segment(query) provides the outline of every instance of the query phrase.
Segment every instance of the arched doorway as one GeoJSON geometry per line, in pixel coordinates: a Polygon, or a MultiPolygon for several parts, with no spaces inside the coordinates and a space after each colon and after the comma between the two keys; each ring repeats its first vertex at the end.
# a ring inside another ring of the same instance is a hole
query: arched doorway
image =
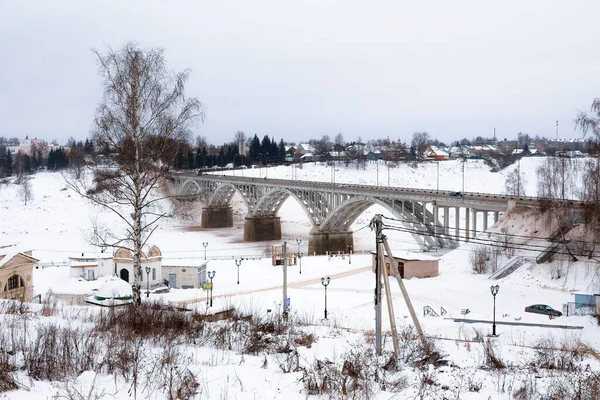
{"type": "Polygon", "coordinates": [[[129,271],[127,269],[123,268],[120,272],[120,278],[125,281],[128,282],[129,282],[129,271]]]}

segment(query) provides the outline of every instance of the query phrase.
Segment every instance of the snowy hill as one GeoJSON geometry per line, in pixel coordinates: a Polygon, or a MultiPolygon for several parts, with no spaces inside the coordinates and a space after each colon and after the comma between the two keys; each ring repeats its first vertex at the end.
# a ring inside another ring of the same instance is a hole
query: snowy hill
{"type": "MultiPolygon", "coordinates": [[[[497,374],[481,368],[486,365],[484,344],[473,339],[490,334],[490,323],[460,323],[446,317],[491,321],[494,316],[490,285],[499,284],[495,317],[497,322],[579,326],[584,329],[569,330],[536,326],[498,325],[499,337],[493,339],[499,355],[508,364],[520,365],[518,369],[502,371],[513,381],[512,393],[528,379],[537,379],[537,391],[544,394],[551,389],[549,373],[527,374],[522,360],[534,357],[532,347],[551,336],[558,342],[580,342],[600,350],[600,330],[593,318],[580,316],[549,319],[545,316],[523,312],[526,305],[543,303],[562,310],[562,304],[573,301],[573,293],[598,293],[596,263],[581,262],[565,264],[561,279],[553,279],[549,264],[526,263],[514,273],[497,281],[472,273],[469,258],[476,243],[462,245],[455,250],[431,253],[440,257],[440,275],[434,278],[406,280],[405,284],[424,330],[450,362],[450,366],[427,371],[437,384],[424,398],[505,398],[510,391],[498,387],[497,374]],[[424,306],[447,311],[445,317],[423,317],[424,306]],[[471,310],[467,316],[460,314],[465,308],[471,310]]],[[[317,339],[311,348],[299,346],[301,364],[308,365],[315,359],[334,359],[355,346],[373,348],[368,338],[373,328],[373,275],[370,271],[374,234],[365,228],[374,212],[383,212],[374,205],[354,223],[356,253],[351,257],[303,257],[301,274],[298,266],[290,266],[288,295],[294,315],[301,316],[317,339]],[[328,292],[328,320],[321,319],[324,306],[323,289],[320,278],[324,276],[332,277],[328,292]]],[[[209,269],[216,271],[214,294],[216,310],[231,306],[259,314],[281,309],[281,269],[271,266],[270,258],[244,260],[240,268],[240,283],[236,284],[236,268],[232,257],[243,255],[262,255],[271,243],[246,243],[242,242],[244,210],[237,194],[234,198],[234,228],[211,230],[199,230],[199,206],[191,209],[189,218],[164,220],[151,241],[161,246],[165,258],[202,259],[204,252],[201,243],[208,242],[208,257],[232,258],[209,261],[209,269]]],[[[18,243],[22,248],[30,248],[43,263],[66,261],[68,256],[96,250],[85,241],[93,218],[105,224],[118,224],[114,217],[67,190],[62,176],[54,173],[39,173],[32,177],[34,199],[26,205],[19,198],[17,184],[0,185],[0,244],[18,243]]],[[[283,373],[276,355],[247,355],[235,350],[223,351],[212,345],[192,345],[188,343],[180,346],[191,357],[187,364],[201,384],[197,398],[307,398],[306,390],[298,374],[283,373]]],[[[389,169],[383,165],[368,164],[365,170],[336,165],[335,182],[388,185],[406,187],[437,188],[438,164],[432,163],[415,166],[403,165],[389,169]]],[[[33,272],[36,293],[86,294],[100,285],[102,281],[82,282],[70,277],[66,267],[47,267],[33,272]]],[[[538,239],[543,247],[547,229],[536,214],[510,215],[489,230],[489,234],[500,234],[505,229],[524,237],[520,243],[525,248],[534,249],[538,239]]],[[[519,166],[512,166],[499,173],[491,173],[481,160],[466,162],[464,191],[503,193],[505,175],[519,166]]],[[[239,170],[231,173],[276,178],[330,181],[333,177],[331,167],[309,164],[293,172],[291,167],[239,170]]],[[[281,209],[283,237],[294,250],[297,245],[294,239],[301,238],[300,248],[306,249],[310,224],[298,205],[289,199],[281,209]]],[[[406,388],[395,394],[379,388],[374,392],[377,399],[417,397],[425,372],[405,366],[401,373],[407,380],[406,388]]],[[[440,190],[462,190],[462,162],[448,161],[439,164],[440,190]]],[[[197,290],[177,289],[161,296],[163,301],[185,303],[202,313],[206,312],[205,293],[197,290]]],[[[132,398],[123,379],[101,371],[96,378],[96,388],[119,398],[132,398]]],[[[9,392],[9,399],[46,398],[56,393],[56,388],[36,380],[25,385],[31,389],[9,392]]],[[[526,194],[536,195],[536,171],[544,158],[523,158],[520,167],[527,177],[526,194]]],[[[391,285],[397,325],[405,329],[412,324],[398,285],[391,285]]],[[[413,249],[417,247],[410,235],[389,235],[392,249],[413,249]]],[[[579,364],[589,364],[594,372],[600,369],[600,361],[585,355],[579,364]]],[[[92,372],[88,371],[79,376],[78,386],[90,388],[92,372]]],[[[167,398],[162,391],[137,397],[167,398]]],[[[501,266],[511,258],[503,253],[497,260],[501,266]]],[[[482,232],[478,238],[483,241],[492,237],[482,232]]],[[[389,351],[392,345],[386,335],[385,347],[389,351]]],[[[390,329],[386,313],[384,330],[390,329]]]]}

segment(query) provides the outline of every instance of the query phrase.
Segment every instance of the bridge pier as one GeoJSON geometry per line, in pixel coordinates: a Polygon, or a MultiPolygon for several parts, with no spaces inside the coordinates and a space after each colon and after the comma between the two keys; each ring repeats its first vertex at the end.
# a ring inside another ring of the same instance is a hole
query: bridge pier
{"type": "Polygon", "coordinates": [[[461,240],[460,233],[460,207],[455,207],[455,240],[457,244],[458,245],[459,245],[461,240]]]}
{"type": "Polygon", "coordinates": [[[233,215],[231,207],[227,206],[228,207],[209,207],[203,208],[202,212],[201,227],[204,228],[218,228],[233,227],[233,215]]]}
{"type": "Polygon", "coordinates": [[[281,224],[280,217],[246,217],[244,227],[244,241],[251,242],[277,240],[281,240],[281,224]]]}
{"type": "Polygon", "coordinates": [[[335,253],[340,252],[345,253],[349,252],[349,248],[354,248],[353,239],[353,232],[349,231],[343,232],[321,232],[318,227],[314,227],[309,234],[308,253],[311,255],[315,254],[319,255],[323,255],[327,253],[335,253]]]}

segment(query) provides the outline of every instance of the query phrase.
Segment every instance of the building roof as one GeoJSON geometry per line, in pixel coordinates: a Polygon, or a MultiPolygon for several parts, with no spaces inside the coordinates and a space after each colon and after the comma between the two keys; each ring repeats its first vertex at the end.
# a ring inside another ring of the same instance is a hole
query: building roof
{"type": "MultiPolygon", "coordinates": [[[[400,250],[396,250],[398,251],[393,251],[393,258],[405,260],[410,261],[439,261],[439,257],[435,257],[427,255],[420,253],[416,253],[400,250]]],[[[372,250],[371,254],[376,254],[376,252],[372,250]]],[[[388,252],[385,252],[386,257],[388,252]]]]}
{"type": "Polygon", "coordinates": [[[168,259],[163,259],[162,263],[162,267],[200,267],[208,264],[208,261],[202,259],[196,258],[170,258],[168,259]]]}
{"type": "Polygon", "coordinates": [[[0,268],[5,265],[18,255],[20,255],[31,261],[31,263],[36,263],[40,261],[30,255],[28,255],[25,251],[21,251],[18,247],[14,246],[0,247],[0,268]]]}

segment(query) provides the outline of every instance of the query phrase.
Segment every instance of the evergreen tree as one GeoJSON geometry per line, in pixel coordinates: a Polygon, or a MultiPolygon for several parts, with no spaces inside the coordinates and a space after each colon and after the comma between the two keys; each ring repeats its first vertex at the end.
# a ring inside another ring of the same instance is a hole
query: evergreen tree
{"type": "Polygon", "coordinates": [[[279,143],[278,150],[278,157],[280,160],[285,161],[286,157],[285,143],[284,142],[282,138],[279,143]]]}

